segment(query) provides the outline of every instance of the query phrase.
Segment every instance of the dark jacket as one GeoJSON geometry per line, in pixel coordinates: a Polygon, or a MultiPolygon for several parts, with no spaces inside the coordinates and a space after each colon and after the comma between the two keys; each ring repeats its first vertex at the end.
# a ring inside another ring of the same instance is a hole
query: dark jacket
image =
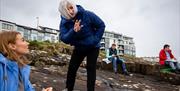
{"type": "Polygon", "coordinates": [[[74,19],[72,19],[68,20],[62,17],[61,16],[60,29],[60,40],[67,44],[74,45],[76,47],[100,47],[100,41],[103,35],[105,29],[105,25],[103,21],[96,15],[92,12],[85,10],[79,5],[77,5],[78,11],[78,12],[74,19]],[[75,32],[74,30],[74,26],[75,20],[81,20],[81,24],[79,25],[83,25],[83,26],[79,32],[75,32]]]}
{"type": "Polygon", "coordinates": [[[110,56],[114,55],[112,54],[117,55],[117,50],[115,48],[114,50],[111,48],[109,48],[109,56],[110,56]]]}

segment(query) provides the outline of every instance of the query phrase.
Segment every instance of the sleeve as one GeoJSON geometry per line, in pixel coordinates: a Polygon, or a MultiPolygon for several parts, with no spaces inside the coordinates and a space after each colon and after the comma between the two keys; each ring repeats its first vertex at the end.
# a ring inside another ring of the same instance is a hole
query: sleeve
{"type": "Polygon", "coordinates": [[[30,81],[28,81],[28,89],[25,91],[35,91],[35,89],[32,85],[30,81]]]}
{"type": "Polygon", "coordinates": [[[65,26],[65,24],[64,20],[61,20],[60,26],[59,30],[60,28],[60,40],[67,44],[70,44],[72,40],[73,36],[75,33],[74,29],[72,27],[69,31],[65,26]]]}
{"type": "Polygon", "coordinates": [[[159,56],[160,59],[162,60],[166,60],[166,56],[164,55],[163,51],[160,51],[159,56]]]}
{"type": "Polygon", "coordinates": [[[103,21],[95,14],[92,12],[88,12],[91,14],[89,14],[91,21],[92,24],[95,30],[94,32],[95,32],[94,37],[95,39],[94,38],[95,42],[95,43],[99,43],[102,37],[105,30],[105,25],[103,21]]]}
{"type": "Polygon", "coordinates": [[[32,85],[29,79],[30,75],[31,69],[29,65],[25,65],[25,66],[21,68],[20,73],[22,77],[24,85],[24,91],[35,91],[35,89],[32,85]]]}
{"type": "Polygon", "coordinates": [[[174,58],[174,54],[173,56],[172,51],[170,51],[170,56],[172,60],[174,58]]]}
{"type": "Polygon", "coordinates": [[[0,64],[0,91],[3,91],[4,84],[2,83],[4,82],[3,79],[3,74],[4,76],[3,72],[3,68],[1,62],[0,64]]]}

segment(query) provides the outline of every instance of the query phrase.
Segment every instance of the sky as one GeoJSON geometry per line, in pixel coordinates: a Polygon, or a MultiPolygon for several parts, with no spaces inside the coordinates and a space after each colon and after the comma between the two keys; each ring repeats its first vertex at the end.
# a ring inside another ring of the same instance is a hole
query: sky
{"type": "MultiPolygon", "coordinates": [[[[169,44],[172,51],[176,58],[180,58],[180,0],[74,0],[75,4],[79,4],[87,10],[93,11],[96,14],[105,22],[107,31],[113,31],[128,36],[133,37],[135,42],[136,50],[136,56],[140,57],[147,56],[158,56],[160,49],[162,49],[164,44],[169,44]]],[[[48,27],[56,29],[59,29],[60,18],[60,14],[58,11],[59,0],[0,0],[0,19],[10,21],[22,25],[33,27],[37,27],[37,17],[39,17],[39,25],[48,27]]]]}

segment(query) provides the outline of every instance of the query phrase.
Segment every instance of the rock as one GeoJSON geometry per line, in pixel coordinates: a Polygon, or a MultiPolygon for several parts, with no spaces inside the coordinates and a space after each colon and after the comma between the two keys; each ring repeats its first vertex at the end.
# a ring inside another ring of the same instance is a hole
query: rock
{"type": "Polygon", "coordinates": [[[42,68],[45,66],[45,63],[41,61],[37,61],[33,64],[37,67],[42,68]]]}
{"type": "Polygon", "coordinates": [[[166,73],[160,72],[160,78],[165,81],[172,83],[170,84],[180,85],[180,74],[170,73],[166,73]]]}
{"type": "Polygon", "coordinates": [[[140,88],[138,86],[140,85],[138,84],[133,84],[133,87],[138,88],[140,88]]]}
{"type": "Polygon", "coordinates": [[[48,52],[38,50],[34,51],[36,50],[32,50],[30,54],[28,55],[27,56],[28,59],[32,61],[31,64],[31,65],[35,65],[37,67],[41,67],[45,65],[56,65],[63,66],[68,64],[70,57],[71,56],[63,54],[57,55],[49,55],[48,52]]]}
{"type": "Polygon", "coordinates": [[[103,81],[96,80],[95,84],[98,86],[101,86],[102,82],[103,81]]]}

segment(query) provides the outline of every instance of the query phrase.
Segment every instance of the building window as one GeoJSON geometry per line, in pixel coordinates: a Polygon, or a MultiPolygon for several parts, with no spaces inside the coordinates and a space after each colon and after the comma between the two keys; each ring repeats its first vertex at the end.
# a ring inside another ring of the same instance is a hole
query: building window
{"type": "Polygon", "coordinates": [[[50,34],[49,33],[45,33],[45,36],[50,37],[50,34]]]}
{"type": "Polygon", "coordinates": [[[102,42],[101,47],[105,47],[105,43],[104,45],[102,42]]]}
{"type": "Polygon", "coordinates": [[[24,28],[20,27],[19,28],[18,26],[17,31],[19,31],[22,32],[20,31],[24,32],[24,28]]]}
{"type": "Polygon", "coordinates": [[[13,25],[8,24],[4,23],[2,23],[2,29],[13,30],[13,25]]]}
{"type": "Polygon", "coordinates": [[[30,30],[26,29],[24,29],[24,35],[25,39],[29,40],[30,36],[29,38],[30,30]]]}
{"type": "Polygon", "coordinates": [[[51,29],[45,29],[45,31],[49,32],[53,32],[52,31],[51,29]]]}
{"type": "Polygon", "coordinates": [[[34,30],[33,31],[32,29],[31,34],[36,34],[37,36],[38,32],[39,31],[34,30]]]}
{"type": "Polygon", "coordinates": [[[55,39],[55,36],[52,35],[51,38],[51,39],[54,43],[55,39]]]}
{"type": "Polygon", "coordinates": [[[103,38],[102,37],[101,42],[105,42],[105,39],[103,38]]]}

